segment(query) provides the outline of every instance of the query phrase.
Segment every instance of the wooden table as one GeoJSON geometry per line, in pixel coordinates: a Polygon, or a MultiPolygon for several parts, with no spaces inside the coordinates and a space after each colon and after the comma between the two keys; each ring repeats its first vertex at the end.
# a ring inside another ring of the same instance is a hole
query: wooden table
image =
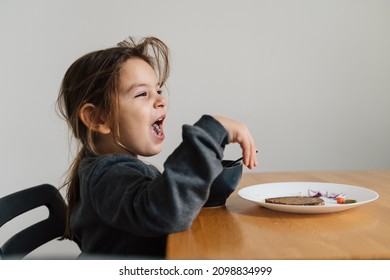
{"type": "Polygon", "coordinates": [[[230,196],[225,206],[214,208],[203,208],[191,227],[185,231],[169,235],[167,246],[167,259],[269,259],[280,260],[297,259],[301,260],[314,259],[390,259],[390,170],[377,170],[375,171],[318,172],[266,173],[244,173],[238,189],[246,186],[265,183],[299,181],[342,183],[369,188],[379,193],[379,198],[373,202],[341,212],[325,214],[296,214],[273,211],[239,197],[236,191],[230,196]]]}

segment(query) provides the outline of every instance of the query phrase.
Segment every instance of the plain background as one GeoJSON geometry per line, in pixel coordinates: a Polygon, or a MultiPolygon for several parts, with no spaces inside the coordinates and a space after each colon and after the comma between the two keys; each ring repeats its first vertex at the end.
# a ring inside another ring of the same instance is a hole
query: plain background
{"type": "MultiPolygon", "coordinates": [[[[166,140],[163,152],[156,157],[146,159],[161,169],[165,159],[181,141],[181,126],[186,123],[192,124],[203,114],[218,114],[245,122],[251,130],[258,146],[260,164],[255,172],[380,169],[390,169],[390,1],[382,0],[299,0],[182,1],[178,0],[153,1],[149,0],[136,1],[126,0],[104,1],[90,0],[34,1],[0,0],[0,116],[1,120],[0,159],[1,196],[38,184],[47,183],[59,186],[72,159],[67,128],[63,120],[56,114],[55,104],[62,77],[72,62],[87,52],[112,46],[130,35],[138,37],[155,36],[161,39],[171,48],[172,68],[169,84],[170,92],[168,117],[166,121],[166,140]]],[[[242,155],[238,145],[230,145],[225,152],[225,158],[232,159],[242,155]]],[[[18,225],[12,222],[0,231],[0,245],[18,225]]],[[[61,242],[61,253],[72,255],[79,252],[72,243],[61,242]]],[[[56,243],[42,254],[57,254],[59,250],[56,243]]],[[[40,210],[24,220],[31,221],[40,210]]]]}

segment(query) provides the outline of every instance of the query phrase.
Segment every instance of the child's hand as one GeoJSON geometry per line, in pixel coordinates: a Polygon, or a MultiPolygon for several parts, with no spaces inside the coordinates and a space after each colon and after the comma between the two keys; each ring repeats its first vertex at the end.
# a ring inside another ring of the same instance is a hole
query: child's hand
{"type": "Polygon", "coordinates": [[[256,152],[257,150],[255,146],[253,138],[249,130],[245,124],[223,117],[219,116],[213,116],[216,120],[222,124],[228,133],[230,143],[237,143],[241,146],[243,153],[243,164],[250,168],[250,169],[254,168],[258,164],[256,156],[256,152]]]}

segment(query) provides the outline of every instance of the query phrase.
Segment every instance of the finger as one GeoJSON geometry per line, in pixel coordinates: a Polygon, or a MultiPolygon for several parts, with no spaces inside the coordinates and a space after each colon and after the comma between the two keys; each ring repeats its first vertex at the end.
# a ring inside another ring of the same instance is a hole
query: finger
{"type": "Polygon", "coordinates": [[[243,159],[243,164],[248,167],[251,168],[253,167],[253,143],[251,138],[250,135],[246,137],[240,143],[241,149],[242,147],[243,159]]]}
{"type": "Polygon", "coordinates": [[[256,167],[258,165],[258,161],[257,157],[258,149],[254,146],[253,145],[252,156],[252,160],[253,158],[252,164],[252,168],[256,167]]]}
{"type": "Polygon", "coordinates": [[[250,142],[248,139],[247,135],[243,136],[245,137],[239,137],[237,140],[237,141],[240,146],[242,150],[242,155],[243,159],[242,161],[245,166],[247,166],[249,165],[250,157],[250,142]]]}
{"type": "Polygon", "coordinates": [[[251,169],[257,166],[257,159],[256,152],[257,154],[257,149],[254,143],[254,141],[252,135],[249,134],[248,139],[249,137],[249,155],[247,167],[251,169]]]}
{"type": "Polygon", "coordinates": [[[250,157],[249,162],[247,166],[249,169],[253,169],[257,164],[256,156],[256,152],[253,153],[253,150],[251,149],[250,157]]]}

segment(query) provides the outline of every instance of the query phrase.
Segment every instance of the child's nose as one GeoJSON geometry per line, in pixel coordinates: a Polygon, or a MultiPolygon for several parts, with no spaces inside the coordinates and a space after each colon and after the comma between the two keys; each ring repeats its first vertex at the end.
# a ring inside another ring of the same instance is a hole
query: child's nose
{"type": "Polygon", "coordinates": [[[166,101],[164,97],[160,94],[157,95],[154,105],[156,109],[157,108],[162,107],[162,108],[166,106],[166,101]]]}

